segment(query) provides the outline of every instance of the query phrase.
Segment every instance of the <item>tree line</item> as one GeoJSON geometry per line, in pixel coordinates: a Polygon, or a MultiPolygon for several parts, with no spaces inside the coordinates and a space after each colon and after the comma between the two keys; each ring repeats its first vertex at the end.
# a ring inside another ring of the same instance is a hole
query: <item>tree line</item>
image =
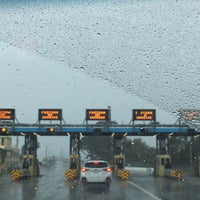
{"type": "MultiPolygon", "coordinates": [[[[189,165],[195,163],[198,158],[200,154],[200,138],[188,137],[173,137],[168,138],[168,152],[171,157],[172,163],[174,166],[189,165]]],[[[124,143],[125,164],[132,166],[149,167],[154,167],[155,157],[157,153],[156,147],[149,146],[140,138],[128,139],[130,138],[125,138],[124,143]]],[[[97,136],[93,137],[88,136],[82,138],[80,142],[81,150],[85,155],[86,159],[101,159],[106,160],[111,163],[113,163],[114,150],[113,139],[112,137],[101,136],[97,136]]]]}

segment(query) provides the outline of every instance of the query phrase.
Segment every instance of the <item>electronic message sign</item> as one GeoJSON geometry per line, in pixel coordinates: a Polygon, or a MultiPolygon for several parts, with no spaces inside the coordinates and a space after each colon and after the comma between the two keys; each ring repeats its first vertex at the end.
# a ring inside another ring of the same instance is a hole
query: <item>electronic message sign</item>
{"type": "Polygon", "coordinates": [[[109,110],[107,109],[86,109],[86,120],[95,120],[99,121],[100,120],[109,121],[109,110]]]}
{"type": "Polygon", "coordinates": [[[15,109],[0,109],[0,120],[15,120],[15,109]]]}
{"type": "Polygon", "coordinates": [[[156,114],[155,110],[145,109],[135,109],[137,110],[133,110],[133,121],[136,120],[146,121],[147,120],[152,121],[156,121],[156,114]]]}
{"type": "Polygon", "coordinates": [[[41,120],[62,120],[62,109],[39,109],[38,115],[38,119],[41,120]]]}
{"type": "Polygon", "coordinates": [[[180,119],[182,119],[186,121],[199,121],[200,119],[200,110],[192,109],[184,109],[179,111],[180,119]]]}

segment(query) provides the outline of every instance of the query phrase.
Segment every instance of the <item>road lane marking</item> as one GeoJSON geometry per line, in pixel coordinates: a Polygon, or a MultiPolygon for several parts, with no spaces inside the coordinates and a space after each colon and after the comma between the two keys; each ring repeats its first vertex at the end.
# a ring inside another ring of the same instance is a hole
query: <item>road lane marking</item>
{"type": "Polygon", "coordinates": [[[56,188],[60,188],[60,187],[64,186],[65,183],[61,183],[57,185],[56,188]]]}
{"type": "Polygon", "coordinates": [[[163,199],[159,198],[148,191],[140,186],[132,182],[128,181],[127,180],[128,183],[142,191],[156,200],[161,200],[163,199]]]}
{"type": "Polygon", "coordinates": [[[188,179],[184,180],[183,178],[182,182],[188,183],[197,184],[199,185],[200,182],[198,180],[198,182],[196,181],[192,181],[188,179]]]}

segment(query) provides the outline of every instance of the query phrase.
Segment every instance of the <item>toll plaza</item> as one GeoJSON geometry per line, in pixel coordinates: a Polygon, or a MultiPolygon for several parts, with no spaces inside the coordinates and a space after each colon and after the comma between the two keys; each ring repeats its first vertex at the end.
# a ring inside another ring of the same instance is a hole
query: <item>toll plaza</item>
{"type": "MultiPolygon", "coordinates": [[[[192,119],[190,110],[182,111],[181,116],[176,124],[166,125],[159,124],[156,120],[156,110],[152,109],[132,109],[131,123],[124,125],[112,124],[111,115],[111,108],[109,107],[106,109],[86,109],[84,120],[84,123],[78,125],[70,124],[66,124],[62,114],[62,109],[49,109],[47,108],[38,110],[38,118],[36,124],[28,124],[20,123],[16,120],[15,111],[14,109],[0,109],[0,136],[25,136],[23,157],[22,170],[14,169],[11,173],[12,179],[31,178],[35,176],[39,176],[39,163],[37,157],[37,151],[38,145],[37,136],[51,136],[55,137],[60,136],[65,136],[70,137],[70,143],[69,147],[70,153],[69,157],[70,159],[69,168],[65,170],[65,175],[68,180],[79,178],[80,172],[80,165],[81,161],[80,154],[80,138],[86,136],[107,136],[113,138],[113,146],[114,152],[113,156],[114,170],[114,174],[121,179],[128,179],[130,175],[129,171],[125,169],[124,139],[128,136],[155,136],[156,140],[156,147],[157,155],[155,159],[154,174],[157,176],[167,176],[179,179],[183,176],[183,171],[180,169],[172,169],[171,166],[172,163],[171,158],[168,152],[168,138],[174,136],[196,137],[200,136],[200,130],[190,125],[187,118],[182,117],[188,115],[192,119]],[[136,121],[147,121],[150,123],[140,124],[136,124],[136,121]],[[56,123],[52,125],[51,121],[56,121],[56,123]],[[102,122],[100,123],[90,123],[93,122],[102,122]],[[7,124],[6,121],[12,122],[7,124]],[[183,119],[187,123],[183,123],[183,119]]],[[[198,157],[196,173],[199,177],[200,174],[200,157],[198,157]]]]}

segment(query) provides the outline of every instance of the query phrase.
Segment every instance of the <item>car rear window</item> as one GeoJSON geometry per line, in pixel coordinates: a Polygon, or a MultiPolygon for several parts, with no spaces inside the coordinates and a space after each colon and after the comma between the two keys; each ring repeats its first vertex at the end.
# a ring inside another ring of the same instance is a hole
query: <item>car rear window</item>
{"type": "Polygon", "coordinates": [[[103,162],[97,162],[99,163],[95,162],[90,162],[92,163],[86,163],[85,166],[87,168],[104,168],[108,166],[107,163],[103,162]]]}

